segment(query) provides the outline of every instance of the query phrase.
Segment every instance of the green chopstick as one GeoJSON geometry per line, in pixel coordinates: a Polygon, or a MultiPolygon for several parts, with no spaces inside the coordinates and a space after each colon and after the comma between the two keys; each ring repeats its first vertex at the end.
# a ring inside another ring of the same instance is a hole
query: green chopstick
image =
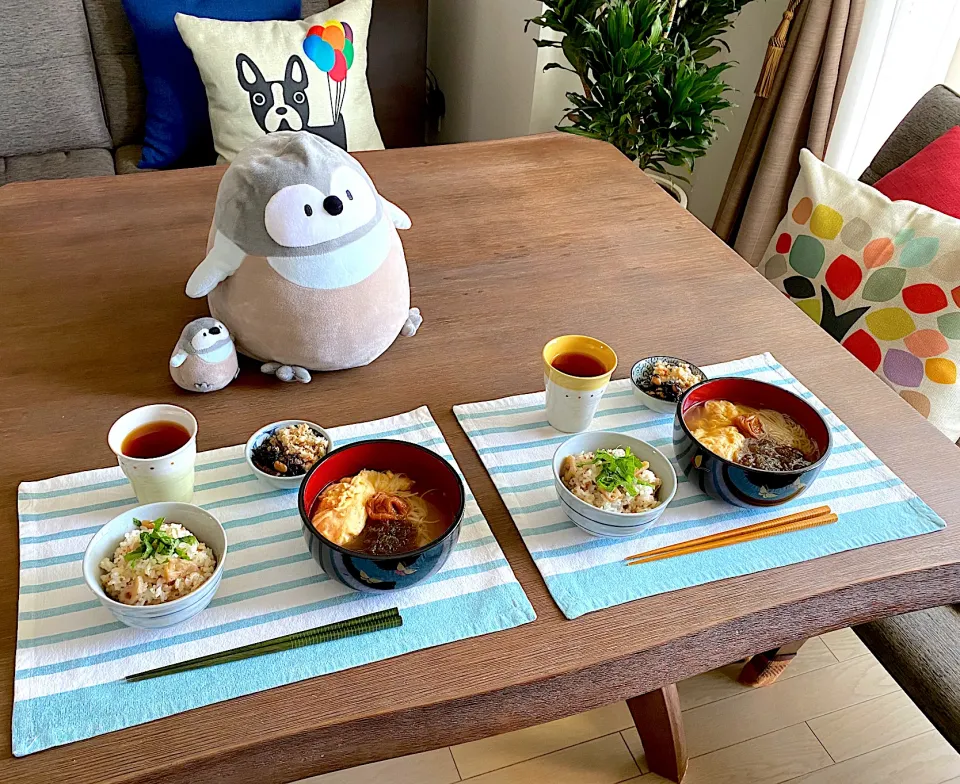
{"type": "Polygon", "coordinates": [[[125,677],[126,682],[136,682],[162,676],[250,658],[271,653],[303,647],[315,644],[402,626],[403,622],[397,607],[279,637],[153,669],[125,677]]]}

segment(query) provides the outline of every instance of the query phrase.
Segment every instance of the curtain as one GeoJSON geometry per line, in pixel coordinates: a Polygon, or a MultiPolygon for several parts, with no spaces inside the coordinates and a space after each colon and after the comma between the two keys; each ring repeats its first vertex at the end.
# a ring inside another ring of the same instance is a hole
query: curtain
{"type": "Polygon", "coordinates": [[[858,46],[851,66],[849,81],[858,88],[846,92],[840,103],[836,125],[827,152],[826,163],[854,178],[858,178],[888,137],[911,108],[929,89],[946,80],[960,40],[960,3],[955,0],[866,0],[866,8],[858,46]]]}
{"type": "Polygon", "coordinates": [[[755,98],[713,227],[714,231],[754,266],[758,264],[786,208],[787,200],[799,170],[799,151],[805,146],[822,159],[825,155],[852,60],[862,20],[865,0],[802,0],[790,27],[785,48],[767,97],[755,98]]]}

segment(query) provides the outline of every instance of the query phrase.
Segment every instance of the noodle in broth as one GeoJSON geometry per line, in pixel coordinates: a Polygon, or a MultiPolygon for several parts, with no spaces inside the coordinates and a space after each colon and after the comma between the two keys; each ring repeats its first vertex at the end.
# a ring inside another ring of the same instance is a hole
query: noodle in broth
{"type": "Polygon", "coordinates": [[[413,551],[439,538],[449,526],[450,520],[430,498],[436,489],[415,490],[415,482],[404,474],[364,470],[328,486],[319,496],[311,516],[312,525],[325,538],[343,547],[373,555],[391,555],[413,551]]]}
{"type": "Polygon", "coordinates": [[[692,408],[684,414],[684,419],[694,438],[711,451],[727,460],[758,469],[781,471],[802,468],[815,462],[820,458],[819,448],[803,427],[786,414],[770,409],[759,409],[723,400],[711,400],[692,408]]]}

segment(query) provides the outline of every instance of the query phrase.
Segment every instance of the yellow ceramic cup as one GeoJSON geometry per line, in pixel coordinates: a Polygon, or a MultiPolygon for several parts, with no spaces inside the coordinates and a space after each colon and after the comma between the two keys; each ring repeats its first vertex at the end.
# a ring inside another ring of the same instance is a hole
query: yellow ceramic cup
{"type": "Polygon", "coordinates": [[[617,365],[617,357],[613,349],[601,341],[587,336],[577,335],[568,335],[555,338],[546,344],[542,352],[546,393],[546,410],[548,422],[555,428],[563,432],[580,432],[589,427],[604,391],[617,365]],[[561,355],[569,353],[586,355],[600,362],[604,369],[603,374],[587,376],[570,375],[555,368],[552,363],[561,355]]]}

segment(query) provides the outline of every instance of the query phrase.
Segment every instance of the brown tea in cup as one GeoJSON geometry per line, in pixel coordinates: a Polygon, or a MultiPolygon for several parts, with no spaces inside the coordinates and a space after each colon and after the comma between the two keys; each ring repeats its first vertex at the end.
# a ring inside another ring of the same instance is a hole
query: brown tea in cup
{"type": "Polygon", "coordinates": [[[121,445],[121,451],[125,456],[140,459],[150,459],[164,456],[172,453],[184,446],[191,438],[189,431],[180,424],[170,421],[156,421],[146,423],[133,429],[124,438],[121,445]]]}

